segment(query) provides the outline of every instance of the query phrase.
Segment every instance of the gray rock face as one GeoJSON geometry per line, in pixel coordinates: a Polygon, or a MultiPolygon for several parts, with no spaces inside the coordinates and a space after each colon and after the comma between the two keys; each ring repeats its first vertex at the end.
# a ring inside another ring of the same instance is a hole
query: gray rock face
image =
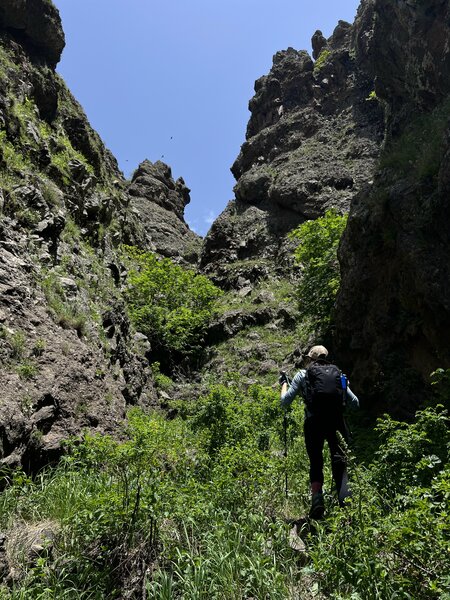
{"type": "Polygon", "coordinates": [[[343,277],[337,308],[337,346],[342,362],[353,368],[353,382],[374,402],[382,402],[383,406],[401,413],[411,412],[423,400],[424,388],[431,372],[438,367],[448,368],[450,364],[450,279],[449,264],[450,246],[448,213],[450,134],[448,127],[450,82],[450,53],[449,2],[431,0],[397,3],[380,0],[375,5],[375,19],[373,13],[373,3],[365,2],[359,11],[356,32],[356,50],[371,70],[376,82],[376,92],[387,107],[386,148],[374,181],[353,202],[340,254],[343,277]]]}
{"type": "Polygon", "coordinates": [[[186,206],[190,201],[189,190],[185,184],[183,179],[173,180],[170,167],[160,161],[152,163],[146,159],[138,168],[133,175],[128,191],[131,208],[137,212],[144,230],[143,242],[146,247],[150,248],[164,256],[175,259],[183,258],[186,263],[197,263],[202,238],[191,231],[184,219],[184,211],[186,206]]]}
{"type": "MultiPolygon", "coordinates": [[[[2,363],[0,378],[2,397],[0,404],[0,463],[12,467],[21,466],[32,472],[60,456],[62,442],[70,436],[75,435],[83,428],[104,432],[114,432],[123,420],[127,404],[152,401],[151,377],[145,360],[139,363],[139,354],[133,353],[127,321],[120,326],[111,325],[106,314],[103,323],[106,333],[108,350],[94,342],[98,334],[93,328],[88,315],[90,302],[79,283],[68,277],[60,277],[55,283],[55,290],[59,290],[60,306],[55,305],[38,282],[43,278],[25,232],[13,228],[8,220],[4,218],[0,250],[0,355],[2,363]],[[63,311],[62,298],[66,298],[64,310],[85,304],[84,330],[78,329],[68,321],[68,314],[54,311],[63,311]]],[[[114,312],[116,324],[123,309],[116,305],[114,312]]]]}
{"type": "Polygon", "coordinates": [[[311,41],[313,50],[312,55],[315,61],[320,55],[322,51],[327,45],[327,41],[320,30],[317,30],[314,34],[311,41]]]}
{"type": "Polygon", "coordinates": [[[367,56],[357,57],[355,49],[355,27],[341,21],[328,41],[318,31],[313,36],[313,56],[318,57],[315,63],[308,53],[290,48],[275,55],[270,73],[255,82],[255,95],[249,103],[251,115],[247,130],[247,138],[232,169],[237,181],[235,188],[236,198],[214,224],[205,240],[201,260],[202,269],[223,283],[224,261],[259,260],[279,267],[290,262],[282,259],[290,253],[286,234],[305,220],[317,218],[332,206],[341,212],[348,211],[352,200],[373,174],[383,137],[384,117],[380,103],[367,100],[375,87],[367,56]]]}
{"type": "Polygon", "coordinates": [[[149,343],[132,330],[121,294],[126,275],[119,251],[120,243],[139,243],[143,249],[154,249],[178,259],[196,261],[199,238],[189,230],[182,216],[190,194],[182,179],[174,182],[167,165],[143,163],[131,184],[125,182],[116,161],[89,124],[84,112],[53,69],[65,42],[57,11],[48,0],[9,0],[0,4],[0,275],[0,389],[0,464],[34,471],[61,456],[62,441],[86,428],[98,432],[114,432],[122,425],[128,405],[149,406],[158,402],[148,361],[149,343]],[[136,207],[142,205],[142,217],[136,207]]]}
{"type": "Polygon", "coordinates": [[[39,54],[53,67],[58,63],[65,45],[65,39],[58,10],[50,0],[4,0],[0,5],[0,26],[8,30],[20,40],[31,45],[35,50],[39,54]]]}

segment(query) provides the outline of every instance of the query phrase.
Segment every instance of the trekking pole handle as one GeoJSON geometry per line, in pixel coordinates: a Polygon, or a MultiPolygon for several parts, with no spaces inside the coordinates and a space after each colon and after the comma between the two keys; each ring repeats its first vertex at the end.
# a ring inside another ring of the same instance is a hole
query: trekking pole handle
{"type": "Polygon", "coordinates": [[[285,384],[290,385],[290,381],[288,376],[286,372],[284,371],[280,371],[279,383],[282,385],[283,383],[287,383],[285,384]]]}

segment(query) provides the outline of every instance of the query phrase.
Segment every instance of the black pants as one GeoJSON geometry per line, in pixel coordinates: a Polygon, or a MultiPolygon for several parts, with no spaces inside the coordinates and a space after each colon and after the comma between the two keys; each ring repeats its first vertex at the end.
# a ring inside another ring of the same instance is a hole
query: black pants
{"type": "Polygon", "coordinates": [[[310,463],[310,483],[317,482],[323,485],[323,450],[325,439],[328,443],[331,459],[332,473],[338,494],[340,493],[343,477],[346,472],[346,462],[345,455],[338,438],[337,432],[340,433],[346,442],[348,441],[348,432],[343,415],[334,416],[325,420],[314,415],[305,417],[304,427],[304,431],[306,447],[310,463]]]}

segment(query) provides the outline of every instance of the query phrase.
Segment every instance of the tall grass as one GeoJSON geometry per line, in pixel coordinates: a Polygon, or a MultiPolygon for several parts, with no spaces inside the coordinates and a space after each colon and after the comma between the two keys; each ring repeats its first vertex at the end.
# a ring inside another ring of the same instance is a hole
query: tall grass
{"type": "MultiPolygon", "coordinates": [[[[131,597],[235,600],[239,599],[330,598],[340,599],[447,598],[450,591],[448,554],[450,479],[448,464],[448,420],[443,410],[429,409],[419,414],[416,423],[407,425],[387,419],[380,421],[378,434],[383,438],[372,465],[361,467],[349,453],[353,497],[342,510],[327,491],[327,518],[321,523],[310,524],[302,533],[307,552],[299,556],[290,546],[288,517],[300,517],[308,510],[308,466],[302,436],[302,412],[297,406],[289,416],[289,449],[287,461],[283,456],[283,426],[276,392],[256,386],[244,393],[234,386],[218,386],[207,396],[194,403],[177,403],[178,417],[169,421],[157,413],[147,415],[133,409],[121,443],[107,436],[86,436],[72,443],[58,467],[42,472],[33,480],[19,472],[5,476],[6,487],[0,498],[0,525],[8,540],[39,524],[54,525],[54,535],[34,558],[24,551],[14,586],[0,588],[0,599],[41,598],[90,599],[131,597]],[[285,499],[284,476],[287,470],[290,495],[285,499]]],[[[327,489],[332,486],[327,469],[327,489]]]]}

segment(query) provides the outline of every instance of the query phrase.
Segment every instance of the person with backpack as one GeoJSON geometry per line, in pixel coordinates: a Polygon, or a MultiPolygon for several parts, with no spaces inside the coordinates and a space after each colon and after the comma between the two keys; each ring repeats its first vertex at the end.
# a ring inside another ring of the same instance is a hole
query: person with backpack
{"type": "Polygon", "coordinates": [[[337,367],[328,361],[328,350],[323,346],[318,345],[312,347],[308,353],[306,367],[297,372],[290,383],[284,372],[280,376],[281,392],[281,404],[285,407],[289,406],[297,395],[301,395],[305,403],[304,437],[310,464],[310,478],[312,498],[310,517],[314,519],[321,519],[325,510],[322,490],[323,484],[323,447],[326,440],[330,449],[332,473],[341,507],[349,494],[345,452],[339,440],[338,433],[347,443],[348,433],[344,418],[344,409],[347,404],[359,408],[359,400],[349,387],[346,378],[337,367]]]}

